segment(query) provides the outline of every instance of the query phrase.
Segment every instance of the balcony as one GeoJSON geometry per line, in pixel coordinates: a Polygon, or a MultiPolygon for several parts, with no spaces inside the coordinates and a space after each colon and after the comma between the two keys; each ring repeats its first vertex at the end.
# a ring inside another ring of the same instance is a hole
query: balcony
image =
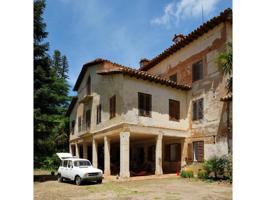
{"type": "Polygon", "coordinates": [[[85,104],[89,103],[92,99],[93,98],[92,94],[86,94],[86,95],[82,97],[79,101],[79,103],[84,103],[85,104]]]}

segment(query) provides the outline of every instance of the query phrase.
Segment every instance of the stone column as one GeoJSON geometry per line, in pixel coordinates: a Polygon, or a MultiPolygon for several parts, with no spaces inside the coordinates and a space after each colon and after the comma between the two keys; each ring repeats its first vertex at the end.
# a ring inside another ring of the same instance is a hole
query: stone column
{"type": "Polygon", "coordinates": [[[92,143],[92,163],[95,168],[99,167],[98,166],[98,153],[97,152],[98,150],[97,145],[98,147],[97,142],[95,139],[96,138],[93,138],[92,143]]]}
{"type": "Polygon", "coordinates": [[[187,155],[188,149],[188,141],[189,140],[185,139],[183,141],[182,147],[181,162],[181,168],[185,166],[186,166],[187,162],[186,164],[186,160],[188,157],[188,153],[187,155]]]}
{"type": "Polygon", "coordinates": [[[84,159],[88,159],[88,145],[85,143],[83,143],[83,157],[84,159]]]}
{"type": "Polygon", "coordinates": [[[108,176],[108,175],[112,174],[110,172],[110,140],[106,135],[104,138],[104,174],[108,176]]]}
{"type": "Polygon", "coordinates": [[[73,156],[72,147],[71,143],[69,143],[69,144],[69,151],[73,156]]]}
{"type": "Polygon", "coordinates": [[[80,156],[79,155],[79,148],[78,143],[75,143],[76,155],[79,159],[80,156]]]}
{"type": "Polygon", "coordinates": [[[163,174],[162,165],[162,138],[163,138],[162,134],[161,134],[157,136],[156,143],[156,148],[155,152],[156,150],[155,161],[155,173],[156,175],[160,175],[163,174]]]}
{"type": "Polygon", "coordinates": [[[130,159],[130,132],[120,132],[120,177],[122,178],[126,178],[130,177],[129,165],[130,159]]]}

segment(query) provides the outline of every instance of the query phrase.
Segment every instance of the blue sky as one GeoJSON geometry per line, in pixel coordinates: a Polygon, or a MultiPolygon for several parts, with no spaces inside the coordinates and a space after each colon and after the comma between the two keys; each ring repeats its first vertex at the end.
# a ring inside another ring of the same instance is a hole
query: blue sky
{"type": "Polygon", "coordinates": [[[44,15],[44,19],[47,25],[48,37],[51,55],[56,48],[68,57],[70,68],[69,74],[70,78],[71,91],[83,64],[96,58],[105,58],[123,65],[138,68],[140,58],[146,58],[150,59],[157,55],[172,44],[172,36],[177,33],[187,34],[202,24],[202,7],[204,15],[203,17],[205,21],[217,15],[226,8],[232,7],[232,0],[130,0],[46,0],[46,9],[44,15]]]}

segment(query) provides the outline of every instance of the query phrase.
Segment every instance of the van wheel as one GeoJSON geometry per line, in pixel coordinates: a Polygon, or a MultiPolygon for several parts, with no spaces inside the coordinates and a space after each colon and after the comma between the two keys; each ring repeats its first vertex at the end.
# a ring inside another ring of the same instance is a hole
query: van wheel
{"type": "Polygon", "coordinates": [[[75,181],[76,185],[80,185],[81,184],[81,180],[80,176],[76,176],[75,179],[75,181]]]}
{"type": "Polygon", "coordinates": [[[96,183],[101,184],[102,183],[102,179],[96,181],[98,182],[96,183]]]}
{"type": "Polygon", "coordinates": [[[63,182],[63,177],[62,179],[61,174],[58,174],[58,182],[63,182]]]}

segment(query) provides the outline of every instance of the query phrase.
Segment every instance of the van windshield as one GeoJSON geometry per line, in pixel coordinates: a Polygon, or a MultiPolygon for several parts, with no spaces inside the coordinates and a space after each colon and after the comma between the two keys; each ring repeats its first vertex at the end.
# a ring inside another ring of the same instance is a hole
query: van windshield
{"type": "Polygon", "coordinates": [[[77,167],[87,167],[91,166],[91,165],[90,161],[81,160],[79,161],[74,161],[74,166],[77,167]]]}

